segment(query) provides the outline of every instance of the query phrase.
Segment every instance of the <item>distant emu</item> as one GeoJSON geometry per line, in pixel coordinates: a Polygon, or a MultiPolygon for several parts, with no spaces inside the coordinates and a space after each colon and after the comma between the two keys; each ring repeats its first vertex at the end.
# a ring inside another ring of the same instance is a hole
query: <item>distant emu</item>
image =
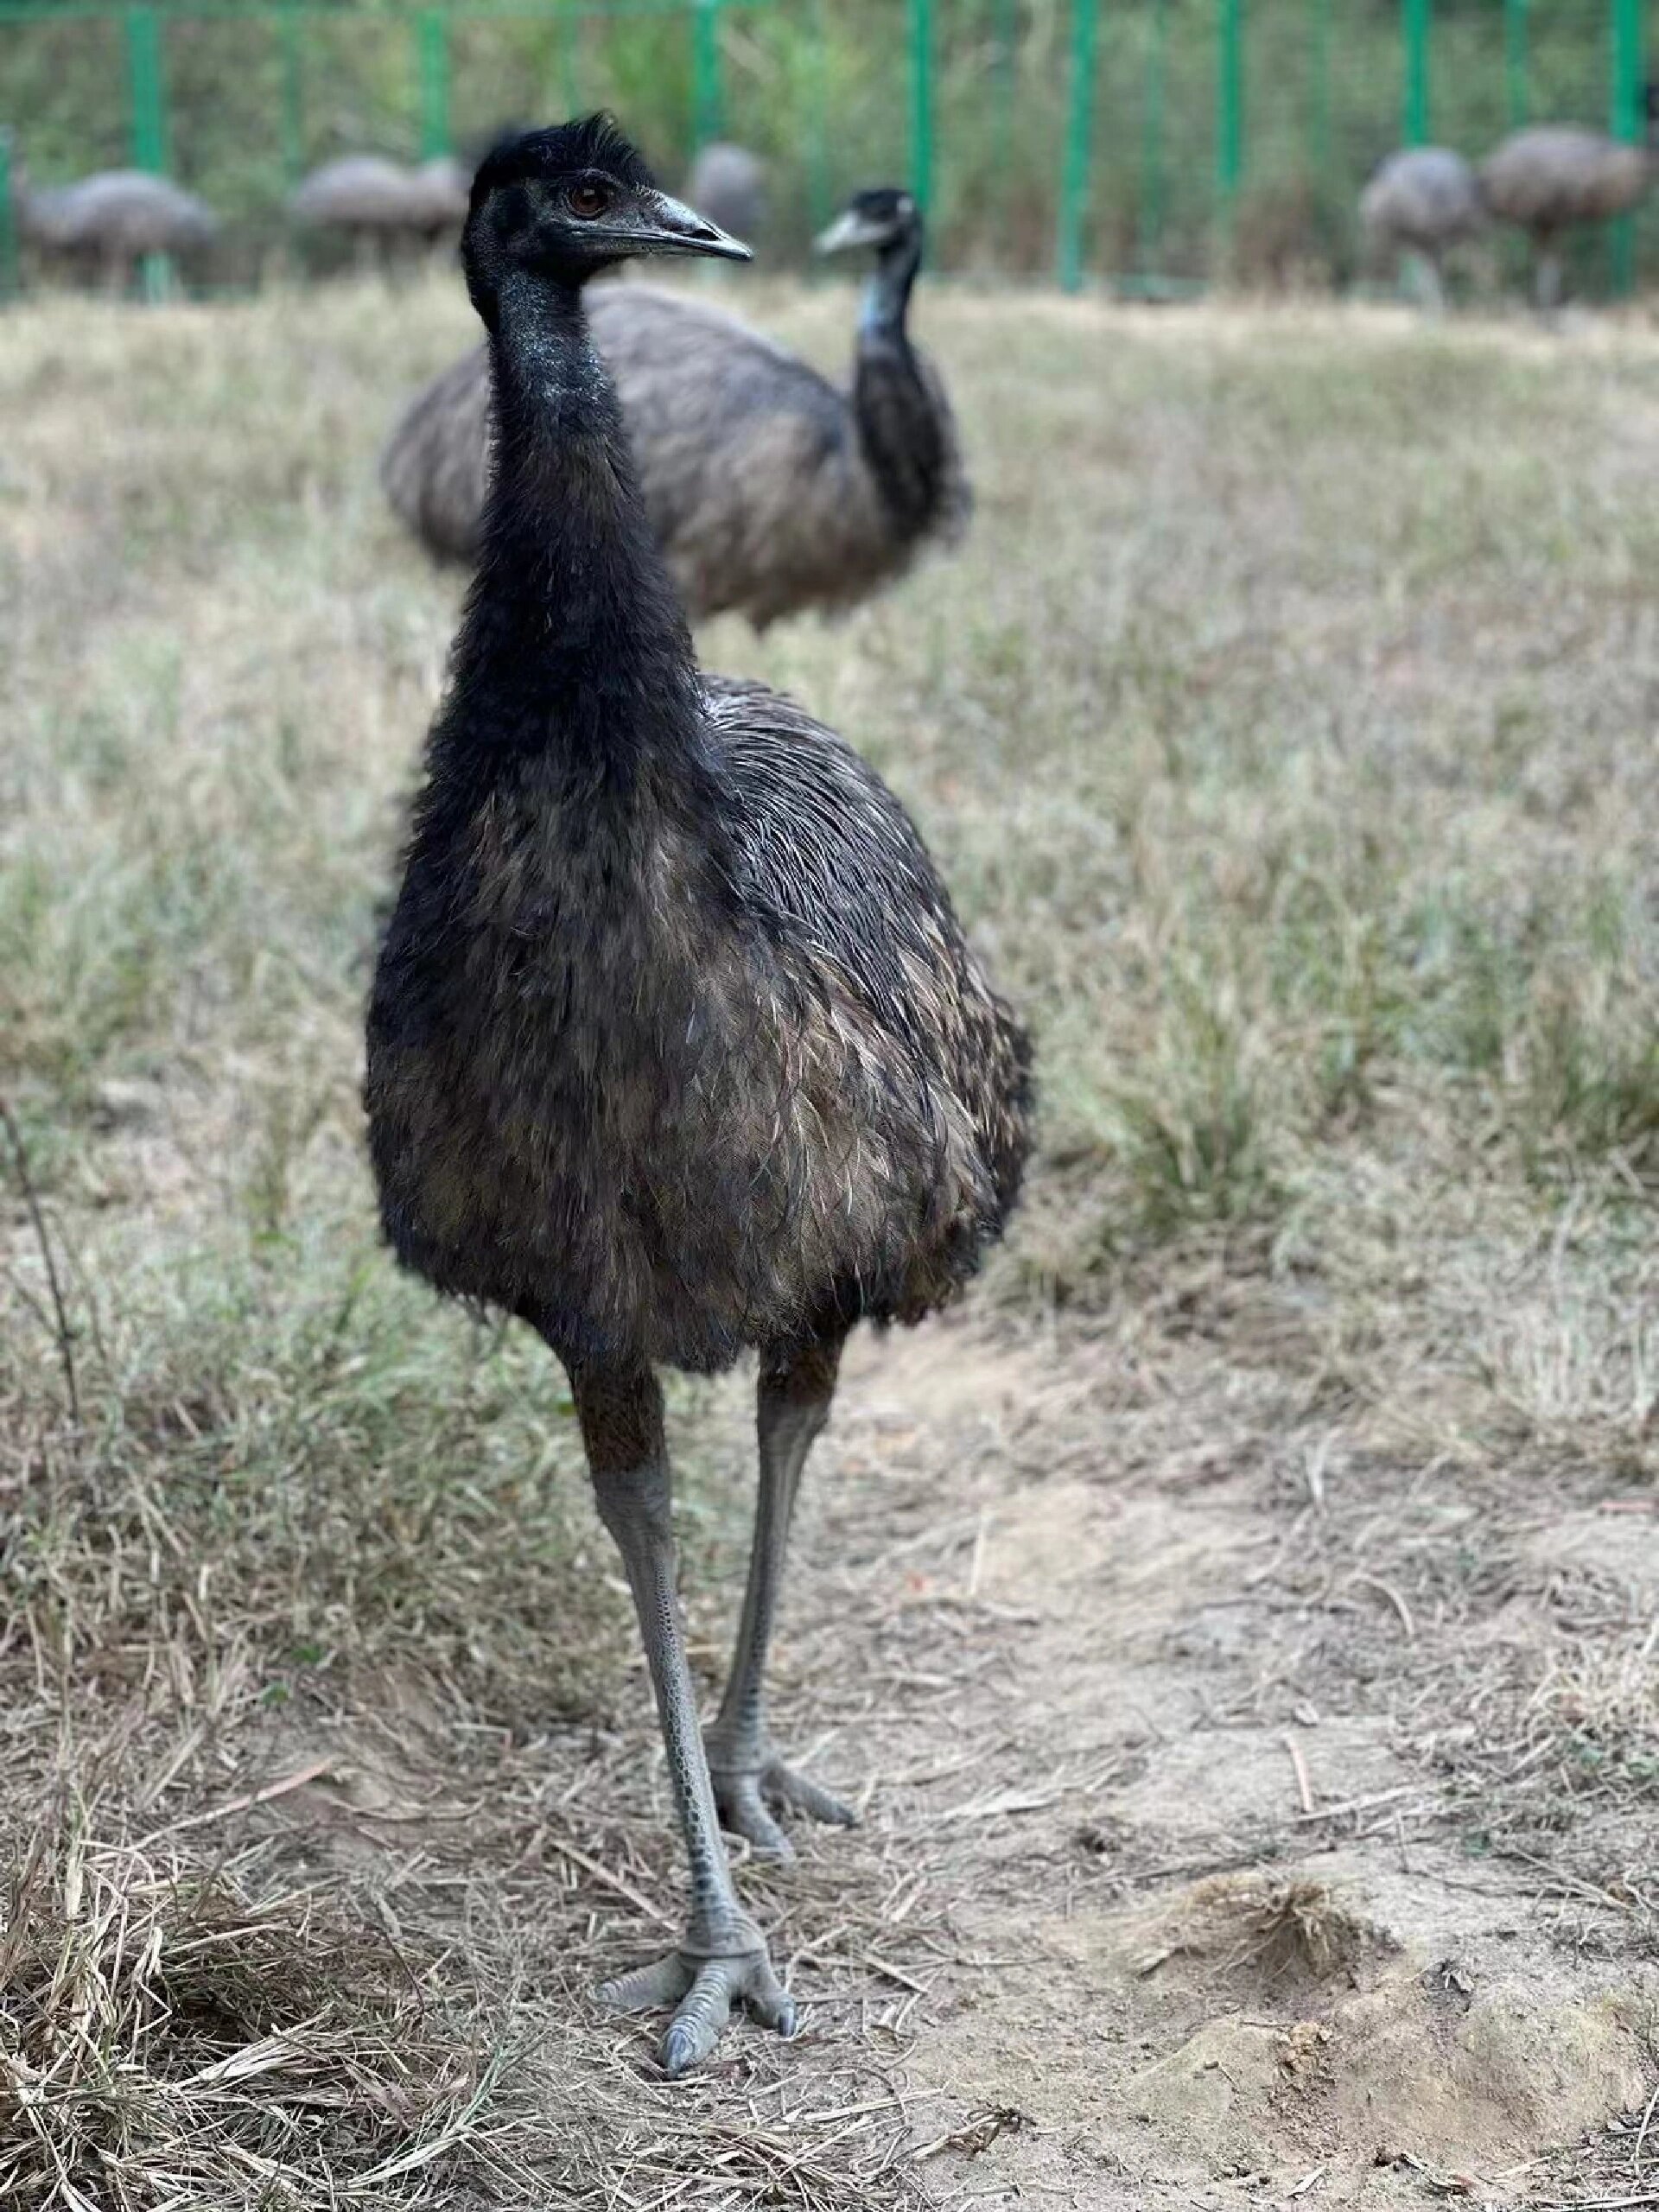
{"type": "Polygon", "coordinates": [[[1652,181],[1659,153],[1659,83],[1645,89],[1646,143],[1635,145],[1591,130],[1568,125],[1538,125],[1518,130],[1502,142],[1479,168],[1479,182],[1486,205],[1495,218],[1527,232],[1535,255],[1535,299],[1540,312],[1549,315],[1559,307],[1563,295],[1562,237],[1567,231],[1630,213],[1640,204],[1652,181]]]}
{"type": "Polygon", "coordinates": [[[391,264],[399,249],[435,243],[447,232],[456,237],[466,217],[470,172],[451,156],[440,156],[412,168],[383,156],[365,155],[343,157],[321,165],[308,175],[289,196],[289,212],[295,221],[310,231],[337,231],[351,242],[359,268],[391,264]]]}
{"type": "Polygon", "coordinates": [[[86,274],[98,272],[106,290],[118,296],[130,289],[139,264],[147,256],[163,254],[187,260],[211,246],[219,232],[218,220],[205,201],[184,188],[146,170],[100,171],[66,186],[33,188],[20,159],[13,156],[13,200],[20,236],[46,258],[60,261],[86,274]]]}
{"type": "MultiPolygon", "coordinates": [[[[860,193],[817,243],[821,252],[872,251],[850,390],[842,391],[784,347],[711,305],[640,285],[601,286],[587,303],[593,333],[618,389],[650,521],[692,620],[736,609],[759,628],[803,608],[838,609],[859,601],[901,575],[928,544],[956,542],[972,509],[951,410],[939,377],[908,337],[907,307],[923,254],[923,218],[908,193],[884,188],[860,193]]],[[[489,462],[492,386],[483,349],[460,360],[416,395],[394,429],[381,462],[381,481],[394,510],[437,558],[470,562],[478,547],[489,462]]]]}
{"type": "Polygon", "coordinates": [[[1472,167],[1459,154],[1442,147],[1420,146],[1395,150],[1378,166],[1362,194],[1359,211],[1367,233],[1377,246],[1414,257],[1424,276],[1427,305],[1439,312],[1446,304],[1445,264],[1450,250],[1481,232],[1486,219],[1478,182],[1472,167]]]}
{"type": "Polygon", "coordinates": [[[699,149],[686,179],[688,198],[710,220],[735,237],[752,243],[763,228],[765,215],[765,168],[759,157],[740,144],[715,141],[699,149]]]}
{"type": "Polygon", "coordinates": [[[767,1728],[765,1673],[793,1502],[809,1447],[828,1417],[843,1339],[860,1318],[913,1323],[959,1292],[1014,1201],[1028,1145],[1027,1044],[970,952],[926,851],[897,800],[842,739],[763,686],[703,677],[637,488],[616,394],[588,330],[583,287],[599,270],[633,254],[742,255],[744,249],[656,188],[634,149],[603,116],[499,145],[476,176],[461,251],[470,294],[486,329],[499,437],[477,569],[429,747],[402,887],[382,944],[368,1018],[365,1103],[385,1229],[400,1259],[446,1293],[489,1303],[534,1326],[568,1370],[601,1515],[620,1548],[642,1631],[691,1879],[690,1926],[676,1949],[602,1993],[613,2008],[676,2007],[661,2052],[671,2075],[708,2055],[738,2000],[787,2035],[795,2010],[733,1885],[720,1823],[773,1854],[787,1851],[776,1809],[842,1822],[852,1816],[780,1758],[767,1728]],[[727,1694],[706,1737],[700,1732],[677,1600],[659,1367],[716,1370],[757,1350],[760,1484],[750,1575],[727,1694]]]}

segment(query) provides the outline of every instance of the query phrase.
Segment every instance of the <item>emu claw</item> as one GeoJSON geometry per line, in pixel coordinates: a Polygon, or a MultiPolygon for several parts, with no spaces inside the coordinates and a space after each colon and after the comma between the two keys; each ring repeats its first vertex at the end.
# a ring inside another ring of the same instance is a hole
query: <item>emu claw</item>
{"type": "Polygon", "coordinates": [[[727,2024],[734,2001],[741,2000],[761,2024],[773,2028],[786,2039],[794,2034],[798,2019],[795,2005],[778,1979],[765,1945],[739,1953],[713,1955],[679,1951],[604,1986],[598,1993],[599,2003],[612,2012],[632,2013],[672,2004],[677,2009],[660,2049],[661,2063],[670,2078],[677,2078],[709,2055],[727,2024]]]}
{"type": "Polygon", "coordinates": [[[788,1810],[827,1825],[856,1827],[857,1817],[851,1808],[806,1777],[797,1774],[773,1754],[766,1753],[758,1767],[741,1769],[712,1767],[711,1774],[721,1827],[728,1833],[747,1838],[758,1855],[788,1862],[796,1855],[788,1837],[774,1816],[775,1810],[788,1810]]]}

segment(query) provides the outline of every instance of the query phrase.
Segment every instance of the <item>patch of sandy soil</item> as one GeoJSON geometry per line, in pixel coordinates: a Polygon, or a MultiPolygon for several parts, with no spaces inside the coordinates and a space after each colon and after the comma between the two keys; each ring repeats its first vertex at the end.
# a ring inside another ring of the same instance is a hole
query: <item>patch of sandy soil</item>
{"type": "MultiPolygon", "coordinates": [[[[935,2189],[1087,2206],[1221,2201],[1381,2203],[1466,2193],[1495,2202],[1526,2199],[1548,2158],[1647,2103],[1658,1977],[1628,1923],[1562,1925],[1563,1892],[1540,1867],[1495,1854],[1425,1751],[1414,1688],[1446,1657],[1414,1616],[1408,1662],[1358,1669],[1342,1642],[1401,1635],[1395,1579],[1331,1577],[1340,1630],[1330,1637],[1318,1602],[1286,1598],[1274,1565],[1306,1500],[1289,1510],[1266,1442],[1238,1421],[1248,1378],[1214,1372],[1211,1441],[1191,1397],[1160,1414],[1113,1363],[1085,1351],[987,1344],[970,1329],[944,1327],[857,1349],[803,1548],[809,1562],[791,1618],[811,1621],[826,1584],[859,1582],[875,1619],[904,1605],[966,1629],[939,1639],[941,1672],[968,1661],[949,1695],[859,1732],[874,1822],[919,1836],[954,1935],[956,1963],[910,2017],[909,2079],[944,2099],[969,2145],[930,2166],[935,2189]],[[895,1791],[887,1764],[914,1773],[952,1758],[956,1771],[895,1791]],[[919,1526],[902,1552],[874,1534],[909,1510],[919,1526]],[[1314,1648],[1286,1681],[1286,1620],[1314,1648]]],[[[1659,1588],[1659,1526],[1572,1507],[1526,1534],[1521,1556],[1544,1577],[1589,1567],[1659,1588]]],[[[834,1662],[817,1629],[811,1670],[834,1662]]],[[[859,1781],[850,1744],[838,1779],[859,1781]]]]}

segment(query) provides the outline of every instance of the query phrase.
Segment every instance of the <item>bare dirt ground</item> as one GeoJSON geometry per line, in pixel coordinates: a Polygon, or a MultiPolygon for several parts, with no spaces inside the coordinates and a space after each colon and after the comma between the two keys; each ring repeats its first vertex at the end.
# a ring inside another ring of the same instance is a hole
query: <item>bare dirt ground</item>
{"type": "MultiPolygon", "coordinates": [[[[137,315],[60,301],[8,318],[0,350],[0,2200],[25,2212],[912,2205],[1659,2204],[1659,1372],[1652,1208],[1659,1181],[1659,340],[1638,320],[1540,334],[1303,308],[1157,313],[958,296],[926,303],[974,459],[980,506],[969,546],[842,626],[710,632],[709,664],[770,677],[858,739],[917,812],[989,958],[1039,1034],[1041,1153],[1012,1240],[962,1314],[855,1351],[808,1486],[777,1668],[779,1736],[864,1818],[740,1879],[805,2009],[794,2044],[740,2026],[693,2082],[657,2078],[649,2024],[601,2021],[587,1993],[674,1926],[681,1874],[626,1598],[585,1496],[569,1402],[537,1346],[438,1306],[378,1253],[359,1141],[358,1023],[376,908],[457,603],[383,513],[375,446],[408,385],[472,337],[453,284],[137,315]]],[[[752,1463],[743,1376],[672,1397],[696,1663],[717,1679],[740,1586],[752,1463]]],[[[772,288],[752,311],[829,362],[846,352],[846,298],[772,288]]]]}

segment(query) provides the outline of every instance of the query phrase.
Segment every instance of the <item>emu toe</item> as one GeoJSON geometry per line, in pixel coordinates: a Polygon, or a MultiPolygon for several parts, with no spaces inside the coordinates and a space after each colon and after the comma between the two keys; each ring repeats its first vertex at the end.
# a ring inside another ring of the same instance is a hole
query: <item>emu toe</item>
{"type": "Polygon", "coordinates": [[[757,1855],[783,1861],[793,1859],[794,1849],[775,1815],[790,1812],[827,1825],[848,1827],[857,1826],[857,1815],[848,1805],[789,1767],[769,1749],[756,1765],[740,1768],[721,1764],[711,1756],[711,1776],[721,1825],[727,1833],[747,1839],[757,1855]]]}
{"type": "Polygon", "coordinates": [[[762,2025],[772,2028],[787,2039],[795,2034],[797,2008],[775,1974],[764,1942],[753,1948],[715,1956],[680,1950],[601,1987],[598,2001],[609,2012],[626,2014],[671,2005],[677,2009],[660,2047],[660,2061],[669,2078],[677,2078],[710,2055],[728,2022],[734,2002],[742,2002],[762,2025]]]}

